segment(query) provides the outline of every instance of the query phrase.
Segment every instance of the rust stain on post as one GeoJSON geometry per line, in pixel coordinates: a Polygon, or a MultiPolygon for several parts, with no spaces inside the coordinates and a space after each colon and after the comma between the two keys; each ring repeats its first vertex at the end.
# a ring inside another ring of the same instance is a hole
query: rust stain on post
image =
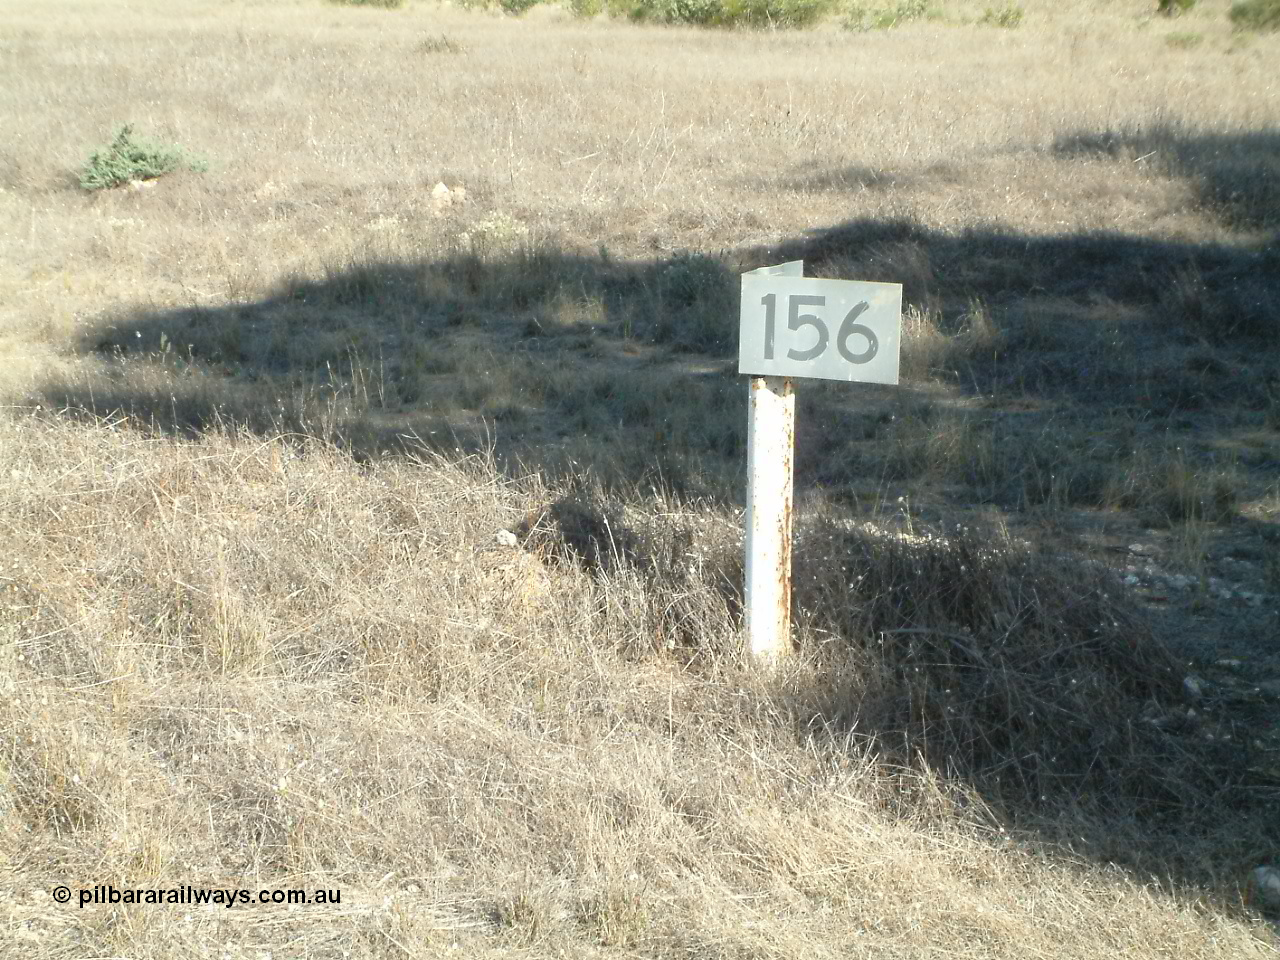
{"type": "MultiPolygon", "coordinates": [[[[793,486],[794,464],[794,418],[788,418],[785,424],[784,436],[782,441],[783,473],[787,479],[781,515],[779,519],[781,551],[779,566],[780,593],[778,614],[781,625],[783,650],[790,648],[790,613],[792,590],[792,531],[794,490],[793,486]]],[[[789,400],[793,396],[794,386],[791,378],[785,378],[783,385],[783,397],[789,400]]]]}

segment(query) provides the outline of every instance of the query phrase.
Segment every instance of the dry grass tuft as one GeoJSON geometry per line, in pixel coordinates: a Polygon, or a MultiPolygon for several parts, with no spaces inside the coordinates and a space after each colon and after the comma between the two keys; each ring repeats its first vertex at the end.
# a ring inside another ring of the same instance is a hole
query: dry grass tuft
{"type": "Polygon", "coordinates": [[[797,545],[797,597],[802,598],[808,626],[833,671],[866,688],[851,704],[832,704],[834,722],[851,730],[903,730],[904,760],[919,751],[940,768],[996,778],[987,786],[1005,800],[1054,797],[1122,806],[1128,814],[1164,812],[1185,802],[1195,780],[1210,794],[1223,787],[1208,753],[1186,754],[1184,745],[1142,722],[1145,706],[1178,701],[1181,681],[1174,658],[1152,636],[1111,571],[1039,552],[1011,540],[1006,532],[956,525],[954,529],[914,531],[908,518],[906,529],[821,523],[806,531],[797,545]],[[889,716],[878,716],[865,705],[879,697],[889,716]],[[1173,764],[1184,759],[1190,766],[1173,774],[1173,764]]]}

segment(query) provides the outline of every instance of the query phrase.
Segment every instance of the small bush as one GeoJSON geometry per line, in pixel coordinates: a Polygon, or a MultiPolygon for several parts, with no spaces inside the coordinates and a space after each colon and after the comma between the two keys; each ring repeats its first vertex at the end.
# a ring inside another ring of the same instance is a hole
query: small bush
{"type": "Polygon", "coordinates": [[[125,125],[119,131],[111,144],[92,153],[80,177],[80,186],[89,191],[121,186],[132,181],[149,181],[184,167],[200,173],[207,169],[206,162],[178,147],[158,144],[152,141],[134,137],[132,127],[125,125]]]}
{"type": "Polygon", "coordinates": [[[604,0],[569,0],[568,6],[572,14],[576,17],[582,19],[591,19],[602,13],[604,9],[604,0]]]}
{"type": "Polygon", "coordinates": [[[1157,0],[1157,9],[1160,14],[1168,17],[1172,17],[1188,11],[1194,7],[1196,0],[1157,0]]]}
{"type": "Polygon", "coordinates": [[[734,301],[736,277],[719,259],[701,253],[679,252],[656,269],[651,288],[656,297],[655,312],[657,319],[652,335],[655,342],[670,343],[683,348],[711,352],[721,352],[728,349],[735,328],[725,314],[726,306],[734,301]]]}
{"type": "Polygon", "coordinates": [[[732,276],[721,262],[712,256],[685,251],[681,251],[672,256],[658,271],[658,285],[665,300],[683,306],[692,305],[709,296],[726,297],[726,290],[731,292],[732,276]]]}
{"type": "MultiPolygon", "coordinates": [[[[636,0],[624,8],[625,14],[633,21],[704,26],[797,28],[811,25],[834,9],[836,0],[636,0]]],[[[620,0],[607,0],[610,13],[617,13],[620,0]]],[[[592,3],[600,0],[570,0],[575,3],[592,3]]]]}
{"type": "Polygon", "coordinates": [[[916,20],[929,17],[932,13],[928,0],[900,0],[891,6],[873,7],[860,3],[851,6],[844,22],[844,28],[860,32],[878,29],[891,29],[916,20]]]}
{"type": "Polygon", "coordinates": [[[330,2],[342,5],[377,7],[387,9],[401,8],[404,4],[405,0],[330,0],[330,2]]]}
{"type": "Polygon", "coordinates": [[[724,7],[724,23],[733,25],[790,28],[800,28],[812,25],[830,12],[834,8],[835,0],[726,0],[724,7]]]}
{"type": "Polygon", "coordinates": [[[981,24],[1010,29],[1020,26],[1024,15],[1023,9],[1019,6],[1011,4],[999,9],[987,8],[978,22],[981,24]]]}
{"type": "Polygon", "coordinates": [[[722,15],[723,8],[721,0],[641,0],[630,8],[629,17],[638,22],[650,22],[707,26],[715,25],[723,22],[722,15]]]}
{"type": "Polygon", "coordinates": [[[1191,49],[1200,45],[1204,39],[1201,34],[1193,32],[1176,32],[1168,34],[1165,38],[1165,42],[1168,47],[1175,49],[1191,49]]]}
{"type": "Polygon", "coordinates": [[[505,13],[515,16],[521,16],[538,3],[541,0],[498,0],[499,5],[505,13]]]}
{"type": "Polygon", "coordinates": [[[1243,0],[1241,2],[1233,4],[1229,12],[1229,17],[1234,27],[1238,30],[1280,31],[1280,0],[1243,0]]]}

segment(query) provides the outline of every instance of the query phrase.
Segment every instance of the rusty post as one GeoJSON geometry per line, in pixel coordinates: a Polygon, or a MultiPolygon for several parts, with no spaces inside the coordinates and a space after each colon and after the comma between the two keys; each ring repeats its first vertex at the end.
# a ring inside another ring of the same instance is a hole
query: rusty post
{"type": "Polygon", "coordinates": [[[750,380],[747,463],[748,467],[745,561],[745,597],[746,627],[751,655],[773,662],[791,650],[790,629],[791,565],[795,399],[791,378],[762,376],[750,380]]]}

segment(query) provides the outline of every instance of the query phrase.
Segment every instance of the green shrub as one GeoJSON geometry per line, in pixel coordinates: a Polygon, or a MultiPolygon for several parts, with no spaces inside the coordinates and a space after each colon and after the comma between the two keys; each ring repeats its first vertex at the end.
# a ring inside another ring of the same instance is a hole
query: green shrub
{"type": "Polygon", "coordinates": [[[987,8],[979,21],[981,24],[1010,29],[1020,26],[1025,12],[1020,6],[1010,4],[1000,9],[987,8]]]}
{"type": "Polygon", "coordinates": [[[568,6],[574,16],[581,19],[591,19],[603,12],[605,5],[603,0],[569,0],[568,6]]]}
{"type": "Polygon", "coordinates": [[[835,0],[724,0],[723,19],[724,24],[765,27],[800,28],[812,25],[830,12],[835,5],[835,0]]]}
{"type": "Polygon", "coordinates": [[[380,7],[388,9],[399,8],[404,5],[405,0],[330,0],[330,2],[343,5],[380,7]]]}
{"type": "MultiPolygon", "coordinates": [[[[633,21],[704,26],[729,26],[791,28],[809,26],[831,11],[839,0],[629,0],[602,0],[611,14],[623,13],[633,21]]],[[[570,0],[571,3],[588,2],[592,0],[570,0]]]]}
{"type": "Polygon", "coordinates": [[[1195,4],[1197,0],[1157,0],[1157,9],[1160,14],[1169,17],[1176,16],[1191,9],[1195,4]]]}
{"type": "Polygon", "coordinates": [[[723,8],[721,0],[640,0],[630,8],[629,15],[633,21],[708,26],[716,25],[723,22],[722,16],[723,8]]]}
{"type": "Polygon", "coordinates": [[[1236,30],[1249,30],[1272,31],[1280,30],[1280,0],[1241,0],[1230,8],[1229,17],[1236,30]]]}
{"type": "Polygon", "coordinates": [[[541,0],[498,0],[499,5],[505,13],[515,16],[521,16],[538,3],[541,0]]]}
{"type": "Polygon", "coordinates": [[[202,172],[208,168],[206,162],[178,147],[159,144],[149,140],[134,137],[131,126],[124,125],[110,145],[93,152],[80,177],[80,186],[87,190],[96,190],[121,186],[132,181],[152,180],[181,168],[202,172]]]}
{"type": "Polygon", "coordinates": [[[872,7],[859,2],[850,7],[844,22],[844,28],[861,32],[876,29],[891,29],[912,21],[932,16],[932,11],[928,0],[899,0],[893,5],[881,7],[872,7]]]}

